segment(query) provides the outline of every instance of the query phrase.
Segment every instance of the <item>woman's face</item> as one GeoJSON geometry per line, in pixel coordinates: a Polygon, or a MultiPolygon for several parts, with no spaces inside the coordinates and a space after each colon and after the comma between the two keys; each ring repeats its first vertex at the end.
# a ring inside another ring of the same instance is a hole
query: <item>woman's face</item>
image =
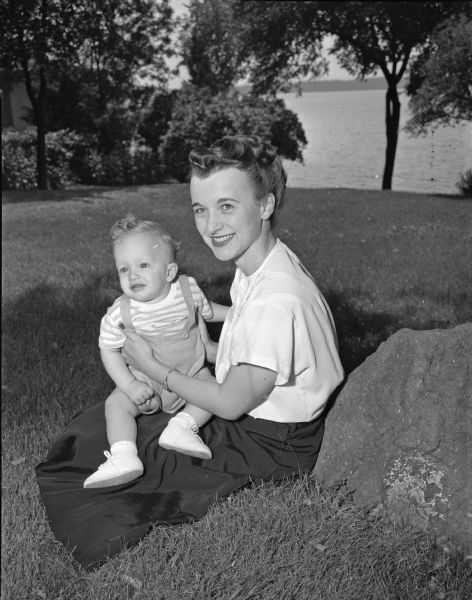
{"type": "Polygon", "coordinates": [[[193,176],[190,183],[190,190],[196,225],[199,232],[206,244],[210,247],[217,258],[223,261],[233,260],[241,268],[250,258],[252,249],[260,240],[264,221],[268,221],[267,210],[263,204],[257,200],[253,185],[246,173],[232,166],[214,173],[204,178],[193,176]]]}

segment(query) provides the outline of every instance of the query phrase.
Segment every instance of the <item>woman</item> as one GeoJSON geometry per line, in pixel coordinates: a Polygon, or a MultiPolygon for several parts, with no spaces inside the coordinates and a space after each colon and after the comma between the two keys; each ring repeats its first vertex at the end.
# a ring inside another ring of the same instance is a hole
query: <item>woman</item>
{"type": "Polygon", "coordinates": [[[38,481],[53,531],[85,568],[92,569],[127,545],[135,544],[155,522],[179,523],[203,516],[211,503],[252,481],[277,480],[313,469],[323,436],[324,411],[328,398],[343,378],[331,313],[316,284],[295,255],[273,234],[272,223],[284,200],[286,177],[281,160],[270,146],[250,137],[224,137],[208,149],[200,148],[190,153],[191,176],[190,191],[197,230],[218,260],[235,262],[236,271],[231,290],[232,305],[222,329],[216,362],[216,379],[196,380],[157,361],[145,341],[128,331],[125,353],[126,361],[182,398],[216,416],[199,433],[213,452],[213,459],[203,460],[160,448],[157,441],[169,418],[164,412],[138,420],[138,450],[145,467],[145,476],[129,484],[96,490],[83,490],[83,480],[96,468],[106,439],[102,402],[75,418],[52,448],[47,461],[37,467],[38,481]]]}

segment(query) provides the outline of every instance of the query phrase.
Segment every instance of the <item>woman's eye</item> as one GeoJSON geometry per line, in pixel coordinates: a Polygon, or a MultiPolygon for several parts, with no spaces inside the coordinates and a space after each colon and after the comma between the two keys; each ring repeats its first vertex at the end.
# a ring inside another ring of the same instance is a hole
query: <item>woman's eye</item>
{"type": "Polygon", "coordinates": [[[229,204],[222,204],[221,207],[224,212],[227,212],[233,209],[233,205],[229,204]]]}
{"type": "Polygon", "coordinates": [[[194,207],[194,213],[195,215],[199,215],[203,214],[204,210],[202,207],[194,207]]]}

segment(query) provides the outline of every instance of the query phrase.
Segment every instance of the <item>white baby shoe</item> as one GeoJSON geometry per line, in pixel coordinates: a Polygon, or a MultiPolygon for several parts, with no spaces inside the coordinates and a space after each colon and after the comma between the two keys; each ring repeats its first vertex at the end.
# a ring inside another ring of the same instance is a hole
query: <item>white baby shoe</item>
{"type": "Polygon", "coordinates": [[[142,475],[144,471],[143,465],[137,454],[130,452],[124,452],[112,453],[105,451],[104,453],[108,460],[100,465],[97,470],[85,480],[83,488],[101,488],[130,482],[142,475]]]}
{"type": "Polygon", "coordinates": [[[159,445],[163,448],[183,453],[197,458],[208,459],[212,458],[212,451],[202,440],[198,434],[198,427],[191,416],[182,412],[169,420],[168,424],[161,434],[159,441],[159,445]]]}

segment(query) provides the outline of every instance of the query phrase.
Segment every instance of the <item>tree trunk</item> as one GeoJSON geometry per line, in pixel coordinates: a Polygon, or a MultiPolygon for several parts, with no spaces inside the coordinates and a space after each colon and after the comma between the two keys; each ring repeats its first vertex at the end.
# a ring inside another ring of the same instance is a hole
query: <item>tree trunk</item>
{"type": "Polygon", "coordinates": [[[46,128],[43,114],[37,114],[37,181],[38,189],[43,190],[48,189],[47,174],[46,136],[46,128]]]}
{"type": "Polygon", "coordinates": [[[386,131],[387,143],[382,186],[382,190],[391,190],[398,137],[400,114],[400,109],[401,105],[398,96],[396,82],[389,80],[389,86],[386,95],[386,131]]]}
{"type": "Polygon", "coordinates": [[[39,89],[36,96],[31,79],[31,74],[28,68],[27,60],[23,60],[23,70],[28,97],[33,108],[37,130],[37,142],[36,147],[37,153],[37,181],[38,189],[47,189],[47,169],[46,146],[46,83],[44,70],[40,67],[40,80],[39,89]]]}

